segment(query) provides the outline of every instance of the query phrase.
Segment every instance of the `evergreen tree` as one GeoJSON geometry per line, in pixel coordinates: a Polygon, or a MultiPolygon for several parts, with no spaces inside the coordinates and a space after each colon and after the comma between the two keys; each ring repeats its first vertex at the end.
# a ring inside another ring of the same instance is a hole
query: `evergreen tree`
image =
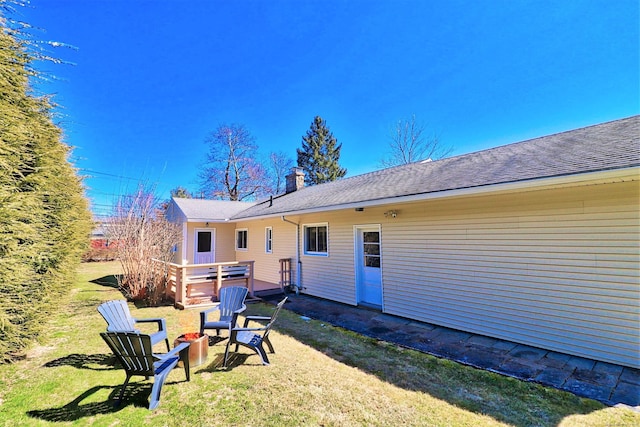
{"type": "Polygon", "coordinates": [[[178,186],[170,191],[170,193],[172,197],[181,198],[193,198],[193,195],[185,188],[181,186],[178,186]]]}
{"type": "Polygon", "coordinates": [[[340,167],[339,162],[341,146],[327,126],[325,121],[320,116],[316,116],[306,134],[302,139],[302,148],[297,150],[297,165],[305,171],[305,183],[309,185],[314,185],[337,180],[345,176],[347,171],[345,168],[340,167]]]}
{"type": "Polygon", "coordinates": [[[36,337],[49,312],[55,309],[75,273],[80,256],[88,250],[91,219],[81,180],[68,160],[70,148],[61,141],[61,131],[53,122],[53,107],[48,97],[36,97],[31,94],[29,78],[35,74],[31,66],[34,56],[28,49],[29,42],[18,38],[14,29],[8,27],[0,6],[0,236],[0,288],[4,294],[0,312],[0,363],[8,361],[20,354],[36,337]]]}

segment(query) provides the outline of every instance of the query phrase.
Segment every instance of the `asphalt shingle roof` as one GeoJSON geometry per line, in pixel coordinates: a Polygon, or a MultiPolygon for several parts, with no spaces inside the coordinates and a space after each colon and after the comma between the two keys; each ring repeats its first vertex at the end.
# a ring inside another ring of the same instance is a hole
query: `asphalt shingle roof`
{"type": "Polygon", "coordinates": [[[234,202],[218,200],[189,199],[185,198],[174,198],[173,199],[183,213],[191,220],[196,220],[201,219],[209,221],[224,221],[254,205],[254,203],[242,202],[234,202]]]}
{"type": "Polygon", "coordinates": [[[640,115],[628,118],[547,136],[436,161],[420,162],[394,167],[315,186],[306,187],[291,193],[274,197],[273,202],[263,201],[235,214],[232,219],[238,219],[333,207],[340,205],[453,190],[471,188],[543,178],[554,177],[640,166],[640,115]]]}

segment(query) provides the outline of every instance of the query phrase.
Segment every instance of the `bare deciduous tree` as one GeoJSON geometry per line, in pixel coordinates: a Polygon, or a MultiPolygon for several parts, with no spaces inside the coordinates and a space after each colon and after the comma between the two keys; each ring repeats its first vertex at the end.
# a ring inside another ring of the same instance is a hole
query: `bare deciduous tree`
{"type": "Polygon", "coordinates": [[[389,152],[386,157],[380,160],[381,167],[390,167],[428,159],[437,160],[445,157],[453,151],[453,147],[443,145],[436,134],[426,135],[424,125],[416,121],[415,114],[409,120],[399,120],[390,133],[389,152]]]}
{"type": "Polygon", "coordinates": [[[115,206],[113,214],[109,219],[106,229],[107,238],[114,242],[124,272],[118,281],[120,287],[128,298],[135,300],[146,300],[152,304],[157,304],[162,298],[167,282],[168,274],[167,263],[172,260],[172,249],[179,241],[181,237],[181,227],[177,224],[167,221],[164,217],[164,213],[152,191],[141,186],[134,194],[122,196],[115,206]],[[159,264],[156,260],[164,262],[159,264]]]}
{"type": "Polygon", "coordinates": [[[200,174],[201,188],[207,197],[236,201],[254,198],[268,194],[268,185],[265,168],[257,161],[255,139],[243,125],[234,124],[230,125],[222,124],[216,130],[212,132],[207,140],[209,151],[206,164],[200,174]]]}
{"type": "Polygon", "coordinates": [[[268,165],[268,171],[271,183],[271,192],[274,194],[279,194],[285,191],[286,181],[286,176],[290,171],[294,164],[293,160],[286,155],[285,153],[280,151],[281,152],[272,152],[269,154],[268,165]]]}

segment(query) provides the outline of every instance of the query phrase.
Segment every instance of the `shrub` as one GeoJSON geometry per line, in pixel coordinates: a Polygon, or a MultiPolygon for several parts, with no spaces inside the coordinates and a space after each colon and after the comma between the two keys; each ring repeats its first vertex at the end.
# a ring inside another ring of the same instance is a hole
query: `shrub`
{"type": "Polygon", "coordinates": [[[94,262],[113,261],[117,259],[117,249],[114,247],[107,247],[103,248],[91,248],[83,255],[82,260],[84,262],[94,262]]]}
{"type": "MultiPolygon", "coordinates": [[[[0,146],[0,260],[0,285],[3,291],[3,302],[0,307],[0,362],[7,362],[19,355],[38,334],[42,323],[53,309],[60,295],[67,290],[81,256],[87,250],[91,221],[82,183],[75,170],[68,160],[70,148],[61,141],[61,131],[53,122],[53,105],[48,97],[36,97],[31,94],[29,78],[35,74],[30,65],[35,56],[28,50],[29,42],[19,38],[20,33],[9,27],[0,15],[0,123],[2,127],[0,146]]],[[[7,10],[0,7],[0,13],[7,10]]]]}
{"type": "Polygon", "coordinates": [[[181,237],[181,227],[177,224],[167,221],[164,217],[164,213],[151,190],[140,187],[135,193],[121,197],[115,208],[106,228],[106,236],[111,242],[116,242],[117,256],[122,265],[123,273],[119,278],[119,284],[122,290],[127,297],[134,300],[144,300],[153,305],[161,301],[167,284],[168,270],[166,265],[173,257],[173,248],[179,241],[181,237]]]}

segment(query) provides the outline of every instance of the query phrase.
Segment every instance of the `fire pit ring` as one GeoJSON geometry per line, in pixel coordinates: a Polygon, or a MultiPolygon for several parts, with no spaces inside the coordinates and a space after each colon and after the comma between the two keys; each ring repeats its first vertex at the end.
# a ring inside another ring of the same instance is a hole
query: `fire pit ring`
{"type": "Polygon", "coordinates": [[[202,334],[198,332],[192,333],[185,333],[176,338],[174,342],[174,347],[182,343],[186,342],[190,343],[189,350],[189,363],[190,367],[198,366],[206,362],[208,355],[208,337],[206,334],[202,334]]]}

